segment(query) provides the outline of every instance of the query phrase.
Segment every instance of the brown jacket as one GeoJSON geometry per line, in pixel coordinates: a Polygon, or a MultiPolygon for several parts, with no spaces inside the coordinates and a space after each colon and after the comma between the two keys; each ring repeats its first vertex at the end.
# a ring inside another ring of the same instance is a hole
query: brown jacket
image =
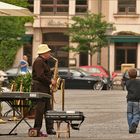
{"type": "Polygon", "coordinates": [[[47,60],[46,60],[40,56],[38,56],[34,62],[33,64],[32,71],[32,82],[31,91],[35,91],[42,92],[50,93],[50,88],[51,80],[52,76],[50,68],[48,64],[47,60]]]}

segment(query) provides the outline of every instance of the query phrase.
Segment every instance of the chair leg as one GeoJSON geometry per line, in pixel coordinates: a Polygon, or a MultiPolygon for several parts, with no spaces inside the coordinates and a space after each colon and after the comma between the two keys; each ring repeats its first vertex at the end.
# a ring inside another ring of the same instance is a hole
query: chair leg
{"type": "Polygon", "coordinates": [[[56,134],[57,138],[60,138],[60,128],[61,122],[56,122],[57,126],[57,130],[56,134]]]}

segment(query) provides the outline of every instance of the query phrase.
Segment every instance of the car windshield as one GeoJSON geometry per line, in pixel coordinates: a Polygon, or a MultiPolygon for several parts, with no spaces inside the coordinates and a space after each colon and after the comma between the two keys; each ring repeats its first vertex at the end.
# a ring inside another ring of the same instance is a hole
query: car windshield
{"type": "Polygon", "coordinates": [[[88,68],[88,71],[91,73],[100,73],[100,70],[97,68],[88,68]]]}
{"type": "Polygon", "coordinates": [[[71,69],[71,73],[72,72],[74,76],[82,76],[80,75],[88,76],[91,74],[87,72],[80,68],[76,69],[71,69]]]}
{"type": "Polygon", "coordinates": [[[12,68],[6,71],[7,74],[10,74],[8,73],[13,74],[17,74],[18,72],[18,68],[12,68]]]}

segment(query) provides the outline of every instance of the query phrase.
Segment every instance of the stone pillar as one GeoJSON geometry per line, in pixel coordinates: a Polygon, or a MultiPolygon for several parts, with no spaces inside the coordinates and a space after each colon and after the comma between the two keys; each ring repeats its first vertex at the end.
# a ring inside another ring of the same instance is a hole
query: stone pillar
{"type": "Polygon", "coordinates": [[[70,16],[73,15],[71,16],[75,15],[75,8],[76,0],[69,0],[69,14],[70,16]]]}
{"type": "Polygon", "coordinates": [[[34,14],[36,15],[40,15],[40,0],[34,0],[34,14]]]}
{"type": "Polygon", "coordinates": [[[32,57],[32,63],[33,63],[35,59],[38,55],[37,54],[37,49],[38,45],[42,43],[42,34],[41,29],[40,25],[41,27],[40,23],[41,25],[40,19],[41,21],[40,14],[40,7],[41,3],[39,2],[42,0],[34,0],[34,11],[35,17],[33,25],[34,30],[33,33],[34,31],[33,36],[33,42],[32,57]]]}
{"type": "Polygon", "coordinates": [[[140,43],[138,43],[137,50],[137,68],[140,68],[140,43]]]}
{"type": "Polygon", "coordinates": [[[40,28],[35,28],[34,31],[33,44],[33,50],[32,55],[33,53],[32,57],[32,61],[33,63],[35,59],[38,55],[37,54],[37,50],[38,44],[39,46],[42,42],[42,33],[40,28]]]}
{"type": "Polygon", "coordinates": [[[109,51],[110,49],[109,56],[110,54],[109,59],[110,57],[109,63],[109,65],[110,69],[109,67],[110,71],[111,74],[114,70],[115,64],[114,54],[115,56],[115,48],[114,43],[111,43],[109,47],[110,47],[109,51]]]}

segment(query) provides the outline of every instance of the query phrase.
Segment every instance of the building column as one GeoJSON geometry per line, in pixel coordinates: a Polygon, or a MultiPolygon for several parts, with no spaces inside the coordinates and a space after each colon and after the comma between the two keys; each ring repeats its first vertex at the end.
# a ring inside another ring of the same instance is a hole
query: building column
{"type": "Polygon", "coordinates": [[[34,30],[33,33],[34,31],[33,36],[33,42],[32,57],[32,64],[38,55],[37,54],[37,50],[38,44],[39,46],[42,42],[42,34],[40,26],[41,26],[40,23],[40,19],[41,21],[40,16],[40,6],[41,0],[34,0],[34,11],[35,17],[33,25],[34,30]]]}
{"type": "Polygon", "coordinates": [[[34,62],[34,61],[38,55],[37,52],[38,44],[39,46],[42,42],[42,33],[40,28],[35,28],[34,31],[33,43],[33,47],[32,58],[32,62],[34,62]]]}
{"type": "Polygon", "coordinates": [[[92,0],[89,0],[88,3],[88,11],[92,11],[92,3],[91,5],[92,0]]]}
{"type": "Polygon", "coordinates": [[[140,68],[140,43],[138,43],[137,50],[137,68],[140,68]]]}
{"type": "Polygon", "coordinates": [[[110,75],[113,71],[114,73],[114,69],[115,63],[114,65],[115,61],[115,55],[114,57],[115,53],[115,48],[114,43],[111,43],[109,47],[110,47],[109,50],[110,51],[109,54],[109,58],[110,58],[109,63],[109,67],[110,75]]]}
{"type": "Polygon", "coordinates": [[[34,14],[36,15],[40,15],[40,1],[42,0],[34,0],[34,14]]]}
{"type": "Polygon", "coordinates": [[[71,16],[75,15],[75,8],[76,0],[69,0],[69,15],[71,16]]]}

